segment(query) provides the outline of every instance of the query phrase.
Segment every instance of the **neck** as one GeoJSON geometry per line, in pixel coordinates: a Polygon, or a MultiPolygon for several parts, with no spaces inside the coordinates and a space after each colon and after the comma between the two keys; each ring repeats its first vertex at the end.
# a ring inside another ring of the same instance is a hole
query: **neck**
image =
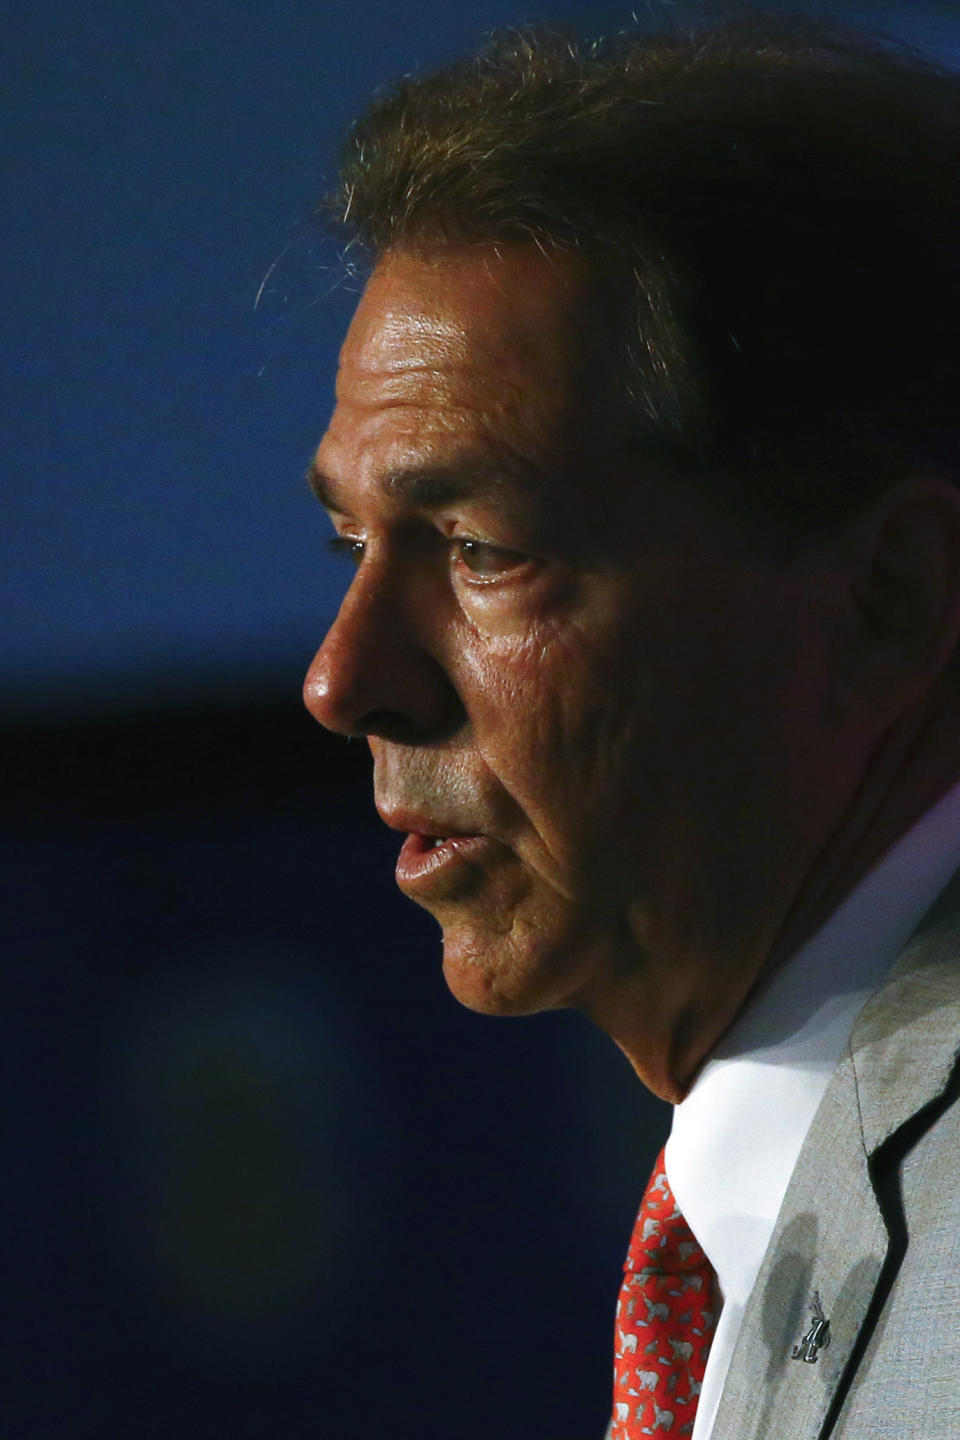
{"type": "MultiPolygon", "coordinates": [[[[869,751],[860,773],[821,842],[764,894],[751,890],[734,944],[727,925],[724,943],[710,942],[718,928],[702,915],[682,914],[671,932],[647,937],[639,955],[635,941],[611,967],[602,993],[589,996],[582,1008],[624,1051],[644,1085],[674,1104],[683,1098],[712,1049],[744,1007],[757,984],[797,951],[823,925],[878,860],[960,777],[960,676],[952,671],[888,727],[869,751]]],[[[769,869],[759,864],[756,870],[770,880],[769,869]]]]}
{"type": "Polygon", "coordinates": [[[786,915],[769,953],[765,973],[782,963],[821,927],[883,854],[960,779],[960,675],[952,671],[886,731],[868,761],[860,784],[838,823],[826,839],[786,915]]]}

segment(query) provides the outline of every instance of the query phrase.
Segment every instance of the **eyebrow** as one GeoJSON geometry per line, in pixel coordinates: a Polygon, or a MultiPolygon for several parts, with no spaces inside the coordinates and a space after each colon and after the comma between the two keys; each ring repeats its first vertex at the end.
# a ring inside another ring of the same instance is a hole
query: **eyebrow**
{"type": "MultiPolygon", "coordinates": [[[[549,494],[556,500],[559,488],[552,477],[514,455],[497,460],[486,455],[468,455],[451,462],[429,462],[404,466],[386,473],[380,480],[381,488],[394,499],[416,509],[437,510],[449,504],[467,499],[488,499],[496,502],[508,512],[527,512],[530,501],[545,500],[549,494]]],[[[311,489],[323,507],[334,514],[343,515],[349,512],[340,497],[338,483],[313,460],[308,467],[306,477],[311,489]]]]}

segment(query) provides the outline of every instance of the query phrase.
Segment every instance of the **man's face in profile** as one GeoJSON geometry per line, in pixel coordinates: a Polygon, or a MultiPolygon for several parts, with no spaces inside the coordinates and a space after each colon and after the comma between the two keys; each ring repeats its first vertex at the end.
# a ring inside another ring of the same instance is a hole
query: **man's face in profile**
{"type": "Polygon", "coordinates": [[[604,327],[576,262],[529,247],[490,245],[382,260],[366,289],[342,351],[335,413],[315,460],[316,485],[356,571],[339,615],[308,673],[305,698],[314,715],[333,730],[367,735],[374,756],[376,804],[385,823],[405,833],[396,876],[403,891],[435,915],[443,929],[445,975],[456,997],[474,1009],[516,1014],[570,1003],[597,1017],[626,976],[655,1024],[664,1009],[713,1005],[718,988],[741,980],[697,970],[697,958],[660,943],[712,895],[711,928],[724,928],[724,906],[762,901],[769,867],[784,864],[778,840],[806,782],[802,765],[820,705],[816,664],[803,642],[810,598],[804,583],[749,544],[741,527],[704,489],[624,458],[611,417],[612,366],[604,327]]]}

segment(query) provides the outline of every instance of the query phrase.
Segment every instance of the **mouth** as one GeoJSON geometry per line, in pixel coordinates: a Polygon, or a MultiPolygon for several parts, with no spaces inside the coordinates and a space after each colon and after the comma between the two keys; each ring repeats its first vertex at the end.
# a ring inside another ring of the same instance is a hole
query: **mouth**
{"type": "Polygon", "coordinates": [[[433,835],[415,831],[408,834],[402,845],[397,862],[395,876],[399,888],[412,899],[425,900],[430,896],[438,897],[444,892],[451,892],[460,886],[479,862],[484,851],[494,843],[482,834],[433,835]]]}

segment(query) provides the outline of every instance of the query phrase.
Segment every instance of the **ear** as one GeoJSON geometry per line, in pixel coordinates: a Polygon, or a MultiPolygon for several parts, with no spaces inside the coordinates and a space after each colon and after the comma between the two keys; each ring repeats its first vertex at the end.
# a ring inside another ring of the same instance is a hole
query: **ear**
{"type": "Polygon", "coordinates": [[[881,723],[892,720],[929,687],[949,663],[960,645],[960,488],[941,478],[920,476],[905,480],[887,490],[847,531],[847,607],[852,665],[847,675],[851,685],[881,723]]]}

